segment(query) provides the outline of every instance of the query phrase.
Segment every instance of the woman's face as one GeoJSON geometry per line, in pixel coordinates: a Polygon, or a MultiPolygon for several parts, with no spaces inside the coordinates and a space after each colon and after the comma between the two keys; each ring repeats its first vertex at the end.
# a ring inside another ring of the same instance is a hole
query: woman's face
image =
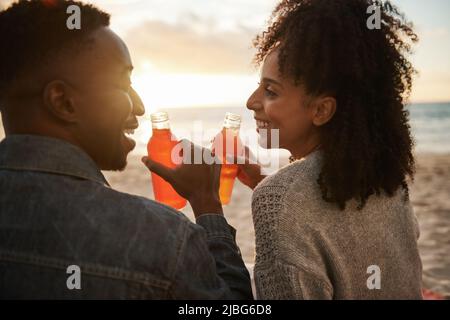
{"type": "Polygon", "coordinates": [[[294,156],[309,146],[316,146],[319,142],[317,128],[314,124],[315,108],[309,106],[313,99],[307,95],[302,85],[295,85],[292,80],[284,78],[279,72],[278,57],[278,51],[276,50],[267,56],[263,64],[261,74],[261,78],[259,86],[248,99],[247,108],[254,111],[254,117],[257,123],[257,130],[259,134],[259,144],[265,148],[280,148],[289,150],[294,156]],[[277,131],[279,135],[279,145],[277,145],[276,136],[277,131]]]}

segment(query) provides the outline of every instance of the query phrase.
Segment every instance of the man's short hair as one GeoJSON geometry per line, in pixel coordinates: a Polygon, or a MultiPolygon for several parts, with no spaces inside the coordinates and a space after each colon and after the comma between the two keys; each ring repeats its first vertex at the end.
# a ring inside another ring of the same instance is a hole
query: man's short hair
{"type": "Polygon", "coordinates": [[[91,33],[100,28],[109,26],[110,15],[91,5],[69,0],[19,0],[0,13],[0,98],[4,96],[10,85],[22,77],[29,75],[50,65],[52,61],[58,60],[62,54],[76,54],[80,48],[84,48],[91,33]],[[80,7],[81,29],[70,30],[67,26],[67,19],[71,16],[67,12],[67,8],[72,5],[80,7]]]}

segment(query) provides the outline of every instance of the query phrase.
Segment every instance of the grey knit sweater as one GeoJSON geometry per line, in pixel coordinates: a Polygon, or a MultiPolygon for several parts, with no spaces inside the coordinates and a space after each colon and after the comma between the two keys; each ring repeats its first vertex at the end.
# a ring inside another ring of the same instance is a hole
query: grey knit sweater
{"type": "Polygon", "coordinates": [[[256,237],[256,259],[254,272],[257,295],[257,299],[421,299],[422,267],[417,245],[419,233],[418,225],[410,203],[405,198],[404,190],[399,190],[392,198],[385,195],[371,196],[362,211],[356,210],[358,203],[353,200],[347,203],[346,210],[340,211],[336,205],[323,201],[317,181],[322,157],[321,151],[317,151],[280,169],[276,174],[266,177],[255,189],[252,200],[252,208],[256,237]]]}

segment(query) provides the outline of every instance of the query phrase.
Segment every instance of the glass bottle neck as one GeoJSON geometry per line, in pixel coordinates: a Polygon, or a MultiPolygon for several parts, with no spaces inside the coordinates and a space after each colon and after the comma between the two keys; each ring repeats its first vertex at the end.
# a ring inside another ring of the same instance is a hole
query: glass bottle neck
{"type": "Polygon", "coordinates": [[[157,112],[152,114],[151,115],[151,119],[153,131],[158,130],[170,130],[169,117],[167,113],[168,112],[157,112]]]}
{"type": "Polygon", "coordinates": [[[158,130],[170,130],[170,124],[168,120],[167,121],[157,122],[152,122],[152,127],[153,131],[158,130]]]}

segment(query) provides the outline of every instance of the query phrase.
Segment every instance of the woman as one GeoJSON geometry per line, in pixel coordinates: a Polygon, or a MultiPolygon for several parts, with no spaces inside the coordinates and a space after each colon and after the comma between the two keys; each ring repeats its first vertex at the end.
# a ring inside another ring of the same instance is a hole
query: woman
{"type": "MultiPolygon", "coordinates": [[[[410,53],[410,43],[418,40],[411,27],[389,2],[365,0],[284,0],[274,9],[268,29],[256,38],[257,62],[262,64],[261,83],[248,100],[247,107],[253,111],[259,129],[279,130],[279,147],[291,151],[291,163],[262,181],[255,166],[241,165],[240,180],[254,189],[252,208],[256,238],[256,260],[254,272],[258,299],[421,299],[421,263],[417,247],[418,227],[408,196],[407,175],[412,179],[414,170],[413,145],[408,124],[408,115],[404,108],[404,99],[410,91],[414,70],[406,56],[410,53]],[[367,9],[373,3],[380,8],[381,30],[367,28],[367,9]]],[[[270,148],[272,142],[260,137],[270,148]]]]}
{"type": "MultiPolygon", "coordinates": [[[[272,175],[262,179],[259,165],[240,164],[239,179],[254,190],[252,206],[256,238],[256,261],[254,271],[258,299],[421,299],[421,264],[417,244],[419,230],[409,199],[406,178],[413,178],[414,168],[413,147],[404,100],[410,92],[414,70],[407,58],[411,43],[418,40],[411,27],[391,3],[372,0],[283,0],[275,9],[268,29],[256,38],[257,62],[262,64],[261,83],[248,100],[247,107],[253,111],[261,136],[260,143],[268,147],[288,149],[292,155],[291,163],[272,175]],[[368,29],[368,7],[374,4],[380,8],[380,29],[368,29]],[[264,136],[262,129],[279,130],[279,145],[264,136]]],[[[177,191],[189,200],[190,180],[196,177],[178,174],[179,169],[170,172],[147,160],[147,167],[169,180],[177,191]]],[[[218,198],[215,184],[213,194],[218,198]]]]}

